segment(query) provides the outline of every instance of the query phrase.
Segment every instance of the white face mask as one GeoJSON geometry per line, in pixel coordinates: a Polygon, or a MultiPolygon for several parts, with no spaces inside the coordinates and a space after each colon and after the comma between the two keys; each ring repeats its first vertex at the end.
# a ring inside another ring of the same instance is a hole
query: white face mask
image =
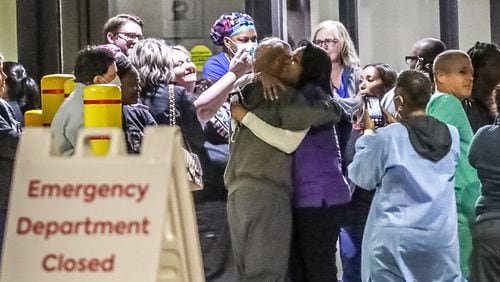
{"type": "Polygon", "coordinates": [[[245,43],[241,43],[237,44],[238,51],[239,50],[244,49],[250,56],[254,56],[256,47],[257,47],[257,43],[255,42],[250,42],[252,41],[245,43]]]}
{"type": "Polygon", "coordinates": [[[237,45],[237,50],[235,53],[230,47],[229,49],[233,54],[233,55],[238,51],[242,49],[244,49],[249,55],[253,57],[255,53],[255,50],[257,46],[257,42],[248,41],[250,42],[242,43],[235,43],[236,47],[237,45]]]}
{"type": "Polygon", "coordinates": [[[114,79],[107,83],[109,84],[113,84],[117,86],[121,87],[122,83],[121,85],[121,81],[118,75],[116,75],[114,79]]]}

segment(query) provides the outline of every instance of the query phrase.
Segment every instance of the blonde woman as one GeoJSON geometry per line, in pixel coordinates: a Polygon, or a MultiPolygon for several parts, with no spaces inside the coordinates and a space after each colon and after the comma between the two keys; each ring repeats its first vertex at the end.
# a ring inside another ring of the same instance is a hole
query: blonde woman
{"type": "Polygon", "coordinates": [[[352,40],[346,28],[341,22],[331,20],[327,20],[322,22],[314,28],[312,35],[312,42],[321,47],[327,52],[331,60],[332,66],[330,81],[334,97],[347,113],[351,114],[356,110],[359,103],[353,98],[356,96],[359,85],[360,77],[360,62],[352,40]]]}
{"type": "MultiPolygon", "coordinates": [[[[351,133],[352,127],[351,122],[361,103],[361,99],[356,99],[359,87],[361,72],[359,59],[352,40],[346,28],[341,22],[330,20],[326,20],[317,25],[313,30],[311,41],[323,48],[328,54],[331,60],[332,68],[330,79],[330,83],[335,101],[343,108],[346,114],[342,120],[335,126],[342,155],[344,156],[347,144],[351,133]]],[[[351,234],[342,229],[340,236],[340,245],[344,276],[347,281],[359,281],[360,277],[360,254],[356,251],[358,248],[352,245],[358,245],[355,239],[360,232],[352,231],[356,234],[351,234]]],[[[346,170],[346,164],[343,159],[343,169],[346,170]]]]}
{"type": "Polygon", "coordinates": [[[205,147],[210,158],[211,166],[210,181],[204,189],[203,194],[197,192],[197,199],[205,198],[204,202],[197,205],[198,228],[200,233],[200,240],[204,261],[205,275],[206,281],[236,281],[236,269],[227,219],[227,192],[223,180],[223,175],[229,156],[228,139],[229,141],[230,113],[228,95],[235,81],[244,74],[251,70],[251,57],[239,50],[231,60],[229,70],[213,84],[207,79],[198,80],[196,66],[191,60],[191,55],[183,46],[177,45],[172,47],[173,71],[175,75],[175,85],[186,88],[186,95],[192,100],[197,112],[198,119],[204,126],[204,132],[206,140],[205,147]]]}

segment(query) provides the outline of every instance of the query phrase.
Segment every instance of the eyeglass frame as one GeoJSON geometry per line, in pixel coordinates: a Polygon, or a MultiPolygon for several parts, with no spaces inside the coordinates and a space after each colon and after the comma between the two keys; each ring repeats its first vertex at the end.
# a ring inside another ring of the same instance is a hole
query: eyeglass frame
{"type": "Polygon", "coordinates": [[[116,32],[115,35],[116,35],[120,38],[126,41],[130,41],[132,42],[136,40],[141,40],[145,37],[143,35],[139,35],[134,33],[120,32],[116,32]],[[119,35],[123,35],[125,37],[123,37],[119,35]]]}
{"type": "Polygon", "coordinates": [[[325,44],[330,47],[335,47],[339,42],[340,44],[340,40],[336,39],[337,38],[327,37],[329,38],[325,38],[325,40],[314,40],[311,42],[321,47],[324,43],[325,44]]]}
{"type": "Polygon", "coordinates": [[[410,65],[409,64],[413,61],[415,61],[419,62],[417,61],[423,62],[425,58],[420,56],[412,55],[407,55],[406,57],[405,55],[405,60],[406,64],[410,65]]]}

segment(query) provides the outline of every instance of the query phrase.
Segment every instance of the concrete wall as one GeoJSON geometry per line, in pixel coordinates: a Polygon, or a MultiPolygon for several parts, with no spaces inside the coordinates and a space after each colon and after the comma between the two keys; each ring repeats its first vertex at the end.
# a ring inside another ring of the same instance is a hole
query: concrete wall
{"type": "MultiPolygon", "coordinates": [[[[476,41],[491,42],[490,13],[490,0],[458,0],[459,33],[459,49],[466,51],[475,44],[476,41]]],[[[500,17],[500,15],[496,16],[500,17]]]]}
{"type": "Polygon", "coordinates": [[[311,31],[321,22],[325,20],[339,20],[338,1],[340,0],[310,0],[311,12],[311,31]]]}
{"type": "MultiPolygon", "coordinates": [[[[387,62],[399,71],[408,68],[403,59],[410,51],[414,42],[424,37],[439,37],[439,0],[358,0],[359,54],[363,65],[376,62],[387,62]]],[[[221,50],[211,42],[208,35],[212,23],[223,12],[245,10],[245,1],[195,0],[186,0],[188,10],[184,10],[185,19],[181,21],[173,21],[172,4],[174,0],[149,0],[146,4],[140,1],[120,0],[108,0],[109,10],[100,12],[111,16],[120,13],[134,13],[144,19],[145,23],[144,31],[145,35],[165,38],[169,44],[184,44],[188,49],[197,44],[207,45],[215,54],[221,50]]],[[[458,0],[459,26],[459,48],[466,51],[477,41],[491,41],[490,18],[490,0],[458,0]]],[[[71,70],[74,56],[81,46],[93,42],[92,38],[81,39],[84,34],[80,29],[82,22],[79,18],[83,8],[74,3],[72,7],[62,5],[63,23],[64,67],[65,72],[71,70]],[[69,20],[76,22],[74,29],[68,24],[69,20]]],[[[0,0],[0,50],[7,60],[17,60],[16,0],[0,0]]],[[[310,0],[310,30],[320,22],[327,19],[339,20],[338,0],[310,0]]],[[[62,0],[63,4],[73,3],[73,0],[62,0]]],[[[100,36],[100,30],[95,29],[95,36],[100,36]]],[[[293,19],[294,14],[290,11],[289,20],[293,19]]],[[[91,18],[90,23],[96,22],[91,18]]],[[[306,39],[311,35],[305,35],[306,39]]]]}
{"type": "Polygon", "coordinates": [[[0,52],[4,55],[5,60],[10,61],[17,61],[18,57],[17,50],[17,41],[16,18],[16,0],[0,0],[0,52]]]}
{"type": "MultiPolygon", "coordinates": [[[[439,0],[358,0],[358,21],[359,43],[359,53],[362,65],[379,62],[388,63],[399,72],[408,68],[404,60],[404,56],[409,54],[414,43],[418,40],[425,37],[440,38],[439,0]]],[[[459,32],[459,49],[466,51],[477,41],[491,42],[490,17],[490,0],[458,0],[459,32]]],[[[338,0],[311,0],[311,29],[324,19],[339,20],[338,0]]]]}
{"type": "Polygon", "coordinates": [[[439,13],[439,0],[422,0],[418,1],[406,0],[359,0],[358,5],[358,21],[360,48],[359,52],[362,65],[381,62],[390,64],[395,70],[400,71],[408,68],[404,60],[404,56],[409,54],[414,43],[420,39],[426,37],[432,37],[439,38],[440,34],[439,13]]]}

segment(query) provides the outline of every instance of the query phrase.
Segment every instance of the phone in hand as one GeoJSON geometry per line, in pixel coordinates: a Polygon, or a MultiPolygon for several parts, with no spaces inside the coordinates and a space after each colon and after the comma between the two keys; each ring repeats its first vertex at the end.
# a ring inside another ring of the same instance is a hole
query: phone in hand
{"type": "Polygon", "coordinates": [[[383,114],[381,105],[380,100],[378,97],[372,96],[364,96],[364,101],[365,107],[370,117],[374,123],[375,127],[379,127],[383,126],[383,114]]]}

